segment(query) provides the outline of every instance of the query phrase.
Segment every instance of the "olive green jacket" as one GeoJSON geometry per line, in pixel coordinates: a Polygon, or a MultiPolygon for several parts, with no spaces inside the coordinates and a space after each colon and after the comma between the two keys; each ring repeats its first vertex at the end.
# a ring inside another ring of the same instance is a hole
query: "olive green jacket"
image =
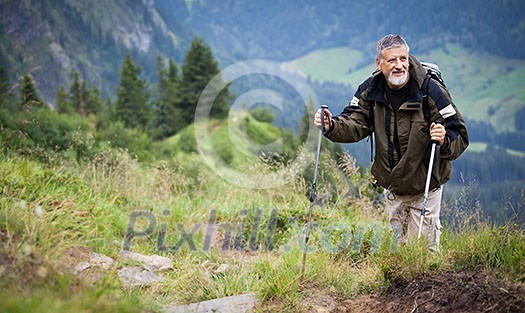
{"type": "Polygon", "coordinates": [[[431,146],[430,133],[430,121],[440,123],[444,125],[447,133],[445,140],[436,158],[432,172],[431,189],[435,189],[449,180],[452,172],[452,161],[461,155],[469,143],[467,130],[464,120],[444,86],[432,79],[429,83],[428,97],[429,121],[425,120],[422,103],[423,95],[421,88],[427,72],[415,57],[410,56],[409,63],[410,79],[408,83],[409,96],[395,114],[385,95],[386,83],[384,75],[379,71],[360,85],[353,98],[340,115],[333,117],[330,129],[324,135],[334,142],[356,142],[370,135],[372,127],[376,145],[375,156],[371,171],[381,186],[396,194],[405,195],[414,195],[423,193],[429,164],[431,146]]]}

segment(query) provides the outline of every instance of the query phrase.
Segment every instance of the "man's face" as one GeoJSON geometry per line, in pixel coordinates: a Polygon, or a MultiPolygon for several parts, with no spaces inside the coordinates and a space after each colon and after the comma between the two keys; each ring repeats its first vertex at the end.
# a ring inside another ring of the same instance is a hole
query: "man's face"
{"type": "Polygon", "coordinates": [[[399,89],[406,85],[408,81],[409,77],[409,56],[407,48],[404,46],[399,46],[386,49],[383,52],[383,58],[381,59],[377,58],[376,61],[377,68],[382,72],[385,77],[387,81],[388,86],[393,89],[399,89]]]}

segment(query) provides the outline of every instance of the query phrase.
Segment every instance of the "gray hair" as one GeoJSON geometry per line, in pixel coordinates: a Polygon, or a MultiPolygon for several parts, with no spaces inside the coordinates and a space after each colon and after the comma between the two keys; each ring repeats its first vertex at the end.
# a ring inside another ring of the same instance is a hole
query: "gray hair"
{"type": "Polygon", "coordinates": [[[375,48],[376,56],[380,61],[383,57],[383,51],[390,48],[406,46],[408,53],[410,49],[405,39],[400,35],[398,35],[390,34],[383,37],[376,43],[375,48]]]}

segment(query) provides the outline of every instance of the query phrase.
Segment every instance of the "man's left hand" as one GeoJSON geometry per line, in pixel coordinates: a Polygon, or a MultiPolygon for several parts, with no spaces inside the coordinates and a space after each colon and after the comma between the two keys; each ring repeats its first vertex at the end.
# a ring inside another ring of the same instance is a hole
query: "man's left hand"
{"type": "Polygon", "coordinates": [[[430,134],[431,140],[436,142],[440,146],[444,144],[446,133],[445,127],[441,124],[437,123],[432,123],[430,127],[430,134]]]}

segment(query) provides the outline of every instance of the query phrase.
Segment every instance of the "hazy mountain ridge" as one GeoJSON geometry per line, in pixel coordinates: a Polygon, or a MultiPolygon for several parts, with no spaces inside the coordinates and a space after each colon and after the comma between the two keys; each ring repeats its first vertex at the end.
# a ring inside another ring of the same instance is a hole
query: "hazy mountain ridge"
{"type": "Polygon", "coordinates": [[[89,83],[98,85],[104,94],[112,95],[116,84],[119,67],[125,54],[130,52],[141,66],[145,76],[154,77],[157,53],[180,62],[192,36],[199,35],[210,44],[222,66],[252,58],[263,58],[275,61],[289,61],[321,48],[346,46],[363,51],[366,55],[373,54],[373,42],[386,33],[401,32],[407,37],[415,53],[428,52],[449,42],[506,57],[525,59],[525,25],[523,15],[525,2],[501,0],[494,1],[470,0],[460,2],[452,1],[407,1],[403,6],[386,1],[380,1],[372,5],[366,1],[356,1],[350,4],[344,1],[317,2],[313,0],[294,2],[280,0],[269,3],[254,1],[240,1],[128,0],[119,0],[91,3],[78,0],[45,1],[41,0],[5,0],[1,3],[0,22],[2,46],[0,50],[0,61],[14,77],[31,71],[45,100],[53,101],[57,87],[67,85],[75,68],[89,83]],[[413,14],[414,9],[421,13],[413,14]]]}
{"type": "Polygon", "coordinates": [[[415,52],[426,52],[445,43],[458,43],[465,47],[489,52],[500,56],[525,59],[525,25],[523,15],[525,8],[525,2],[500,0],[494,1],[475,0],[457,1],[423,1],[411,0],[400,3],[388,1],[354,1],[350,2],[341,0],[324,2],[312,0],[293,2],[283,0],[273,1],[269,4],[263,2],[226,0],[219,2],[205,0],[193,2],[191,13],[187,19],[188,24],[198,33],[211,43],[216,50],[229,53],[230,60],[242,55],[248,58],[267,58],[284,61],[296,58],[316,49],[345,46],[372,52],[373,42],[386,33],[401,33],[406,36],[415,52]]]}

